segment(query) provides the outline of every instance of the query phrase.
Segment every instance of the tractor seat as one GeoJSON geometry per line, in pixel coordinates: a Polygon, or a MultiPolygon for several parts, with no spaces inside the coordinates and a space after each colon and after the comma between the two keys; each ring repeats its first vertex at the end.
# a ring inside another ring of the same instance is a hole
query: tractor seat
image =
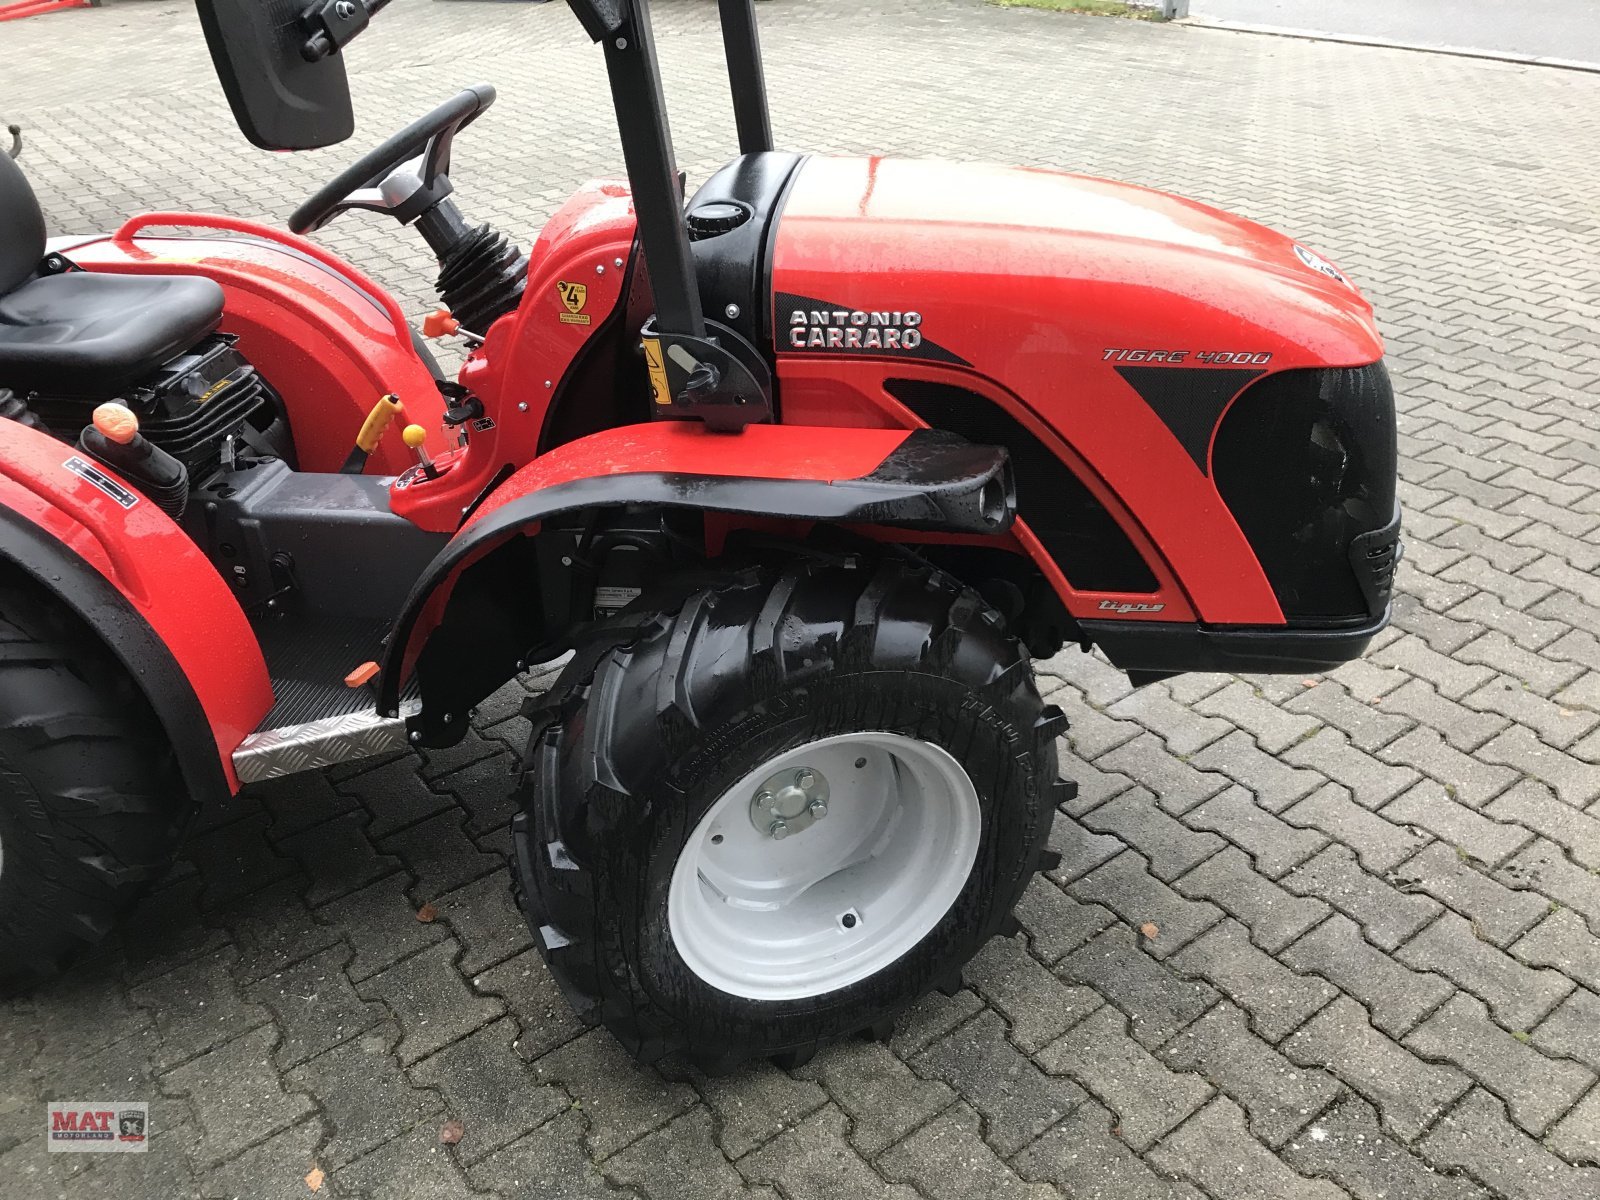
{"type": "Polygon", "coordinates": [[[223,310],[223,290],[210,279],[187,276],[127,275],[76,271],[31,279],[0,297],[0,386],[64,395],[105,396],[141,379],[216,328],[223,310]]]}
{"type": "Polygon", "coordinates": [[[6,153],[0,153],[0,387],[67,395],[106,396],[143,377],[217,327],[223,310],[223,292],[212,280],[188,276],[123,275],[74,271],[40,277],[37,270],[46,253],[46,230],[41,209],[21,169],[6,153]]]}

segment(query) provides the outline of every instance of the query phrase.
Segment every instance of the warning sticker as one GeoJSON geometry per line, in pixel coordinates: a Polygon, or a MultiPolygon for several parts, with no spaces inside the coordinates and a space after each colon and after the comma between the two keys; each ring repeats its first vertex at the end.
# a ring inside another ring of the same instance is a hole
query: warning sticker
{"type": "Polygon", "coordinates": [[[116,502],[124,509],[130,509],[138,503],[139,497],[103,471],[97,465],[78,456],[67,459],[63,465],[67,470],[79,476],[116,502]]]}
{"type": "Polygon", "coordinates": [[[583,311],[587,301],[587,288],[585,284],[563,281],[558,281],[556,287],[559,295],[567,311],[558,315],[562,323],[587,326],[591,324],[591,317],[583,311]]]}
{"type": "Polygon", "coordinates": [[[642,340],[654,403],[658,405],[664,406],[672,404],[669,385],[659,338],[647,337],[642,340]]]}

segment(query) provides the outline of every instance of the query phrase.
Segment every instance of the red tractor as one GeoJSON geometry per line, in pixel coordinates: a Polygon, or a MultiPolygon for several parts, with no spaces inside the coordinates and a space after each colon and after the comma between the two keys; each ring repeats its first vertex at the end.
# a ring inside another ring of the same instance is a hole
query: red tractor
{"type": "MultiPolygon", "coordinates": [[[[50,240],[20,167],[0,156],[0,469],[0,971],[13,984],[45,976],[98,937],[168,865],[194,812],[256,780],[464,735],[474,706],[528,665],[572,657],[531,717],[514,829],[520,899],[552,972],[574,1004],[646,1061],[678,1049],[713,1069],[755,1055],[795,1062],[828,1041],[887,1024],[929,988],[950,987],[1044,865],[1052,817],[1073,788],[1057,776],[1062,712],[1041,702],[1031,662],[1070,643],[1099,649],[1138,684],[1185,671],[1318,672],[1357,656],[1387,620],[1398,532],[1394,406],[1369,305],[1333,265],[1286,237],[1204,206],[1153,191],[1054,171],[778,152],[772,143],[751,0],[719,0],[741,153],[685,200],[671,145],[646,0],[570,0],[607,62],[629,179],[584,186],[527,250],[462,214],[448,177],[454,141],[495,99],[484,85],[465,90],[355,163],[294,213],[290,232],[178,211],[138,216],[109,236],[50,240]],[[439,258],[441,309],[425,325],[470,347],[456,377],[446,378],[392,297],[303,236],[353,208],[414,224],[439,258]]],[[[268,0],[201,0],[203,27],[239,126],[259,146],[287,150],[337,142],[352,130],[342,51],[376,7],[330,0],[287,22],[268,0]]]]}

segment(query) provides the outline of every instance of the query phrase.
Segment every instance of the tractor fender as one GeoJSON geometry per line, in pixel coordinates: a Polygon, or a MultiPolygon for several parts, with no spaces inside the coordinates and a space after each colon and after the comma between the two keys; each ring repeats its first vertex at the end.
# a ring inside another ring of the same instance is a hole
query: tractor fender
{"type": "Polygon", "coordinates": [[[457,741],[466,723],[456,718],[514,674],[530,643],[517,640],[511,630],[487,628],[481,605],[451,606],[461,579],[475,569],[488,573],[491,553],[514,539],[537,533],[543,521],[561,514],[610,506],[641,505],[830,523],[872,525],[998,537],[1010,531],[1015,511],[1015,486],[1005,448],[975,445],[947,432],[930,430],[752,425],[739,434],[712,433],[698,422],[664,421],[613,428],[564,444],[515,473],[483,503],[412,587],[387,640],[377,702],[380,713],[398,715],[401,691],[415,673],[423,700],[422,711],[409,720],[414,740],[429,746],[457,741]],[[448,624],[460,635],[446,639],[459,653],[429,654],[430,638],[448,624]]]}
{"type": "Polygon", "coordinates": [[[258,724],[272,704],[271,683],[255,635],[224,580],[184,532],[165,513],[102,467],[80,472],[66,465],[82,458],[55,437],[9,421],[0,444],[0,556],[43,587],[102,638],[135,679],[170,738],[193,798],[199,803],[223,799],[240,787],[231,762],[232,751],[258,724]],[[97,472],[104,485],[90,481],[97,472]]]}

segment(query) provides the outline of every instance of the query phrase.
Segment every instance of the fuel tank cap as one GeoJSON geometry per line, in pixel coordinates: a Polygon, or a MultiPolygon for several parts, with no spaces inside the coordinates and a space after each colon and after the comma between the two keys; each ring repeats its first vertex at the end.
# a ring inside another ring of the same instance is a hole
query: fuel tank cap
{"type": "Polygon", "coordinates": [[[733,202],[707,202],[688,211],[686,221],[691,237],[696,240],[712,237],[733,230],[747,221],[751,215],[750,210],[743,205],[733,202]]]}

